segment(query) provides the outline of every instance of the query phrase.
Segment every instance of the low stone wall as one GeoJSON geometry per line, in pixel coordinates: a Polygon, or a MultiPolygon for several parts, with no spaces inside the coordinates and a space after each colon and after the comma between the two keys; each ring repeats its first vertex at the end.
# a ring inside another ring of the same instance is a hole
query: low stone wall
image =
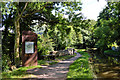
{"type": "Polygon", "coordinates": [[[74,48],[67,48],[68,54],[73,55],[75,50],[74,48]]]}
{"type": "Polygon", "coordinates": [[[55,51],[51,51],[50,54],[57,56],[55,57],[68,55],[73,55],[75,50],[72,48],[68,48],[67,50],[63,50],[55,51]]]}
{"type": "Polygon", "coordinates": [[[47,59],[45,58],[50,59],[55,59],[56,57],[68,55],[73,55],[75,50],[73,48],[69,48],[66,50],[53,51],[49,52],[51,54],[47,55],[43,55],[39,58],[43,59],[47,59]]]}

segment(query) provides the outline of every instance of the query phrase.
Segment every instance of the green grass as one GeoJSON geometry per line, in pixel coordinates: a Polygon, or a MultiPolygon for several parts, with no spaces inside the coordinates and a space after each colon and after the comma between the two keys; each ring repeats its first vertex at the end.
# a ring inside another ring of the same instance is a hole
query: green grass
{"type": "Polygon", "coordinates": [[[38,60],[38,65],[48,65],[50,64],[45,61],[47,60],[38,60]]]}
{"type": "Polygon", "coordinates": [[[120,52],[115,51],[111,50],[107,50],[103,52],[107,55],[112,55],[115,56],[113,55],[117,56],[120,55],[120,52]]]}
{"type": "Polygon", "coordinates": [[[65,60],[73,57],[76,56],[76,52],[74,55],[71,55],[61,56],[55,59],[65,60]]]}
{"type": "Polygon", "coordinates": [[[29,69],[37,68],[41,68],[40,64],[41,65],[51,65],[55,64],[59,62],[59,60],[63,60],[68,59],[75,56],[77,54],[73,55],[69,55],[63,56],[56,58],[56,60],[50,60],[53,62],[49,63],[45,61],[47,60],[38,60],[38,66],[22,67],[21,67],[15,70],[6,72],[2,72],[2,78],[22,78],[26,76],[27,76],[31,75],[26,73],[28,72],[25,72],[29,69]]]}
{"type": "Polygon", "coordinates": [[[36,68],[41,68],[41,66],[39,64],[38,66],[34,66],[26,67],[21,67],[15,70],[7,72],[3,72],[2,74],[2,78],[21,78],[27,75],[30,75],[26,73],[26,70],[36,68]]]}
{"type": "Polygon", "coordinates": [[[76,49],[76,51],[86,51],[86,49],[76,49]]]}
{"type": "Polygon", "coordinates": [[[85,52],[83,52],[79,50],[78,51],[81,55],[82,53],[82,57],[81,57],[76,60],[75,61],[74,63],[70,65],[68,75],[67,73],[67,78],[68,80],[71,79],[71,80],[78,79],[78,80],[81,79],[88,79],[86,78],[92,79],[93,77],[93,73],[89,66],[88,60],[89,58],[89,54],[85,52]]]}
{"type": "Polygon", "coordinates": [[[48,64],[52,65],[58,63],[60,61],[55,61],[48,64]]]}

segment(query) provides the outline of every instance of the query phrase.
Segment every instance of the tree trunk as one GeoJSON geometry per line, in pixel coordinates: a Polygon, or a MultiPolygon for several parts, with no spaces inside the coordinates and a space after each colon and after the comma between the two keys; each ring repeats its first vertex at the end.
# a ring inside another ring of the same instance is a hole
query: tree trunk
{"type": "Polygon", "coordinates": [[[17,67],[20,63],[19,50],[19,46],[20,34],[20,23],[19,22],[20,18],[18,18],[20,17],[16,18],[15,23],[15,39],[14,52],[14,62],[17,67]]]}

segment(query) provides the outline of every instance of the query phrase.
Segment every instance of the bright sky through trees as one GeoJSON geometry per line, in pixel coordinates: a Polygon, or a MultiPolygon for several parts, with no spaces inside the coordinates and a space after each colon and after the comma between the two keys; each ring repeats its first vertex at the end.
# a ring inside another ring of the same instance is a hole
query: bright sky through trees
{"type": "MultiPolygon", "coordinates": [[[[88,19],[92,19],[97,20],[97,16],[99,16],[99,14],[103,9],[107,3],[105,0],[98,0],[100,1],[94,0],[81,0],[82,4],[82,12],[85,18],[86,17],[88,19]]],[[[55,10],[54,10],[52,12],[55,16],[55,10]]],[[[66,15],[63,16],[66,18],[68,18],[68,16],[66,15]]],[[[56,6],[57,6],[57,5],[56,4],[56,6]]],[[[59,6],[60,6],[60,5],[59,4],[59,6]]]]}
{"type": "MultiPolygon", "coordinates": [[[[92,19],[97,20],[97,16],[99,15],[100,11],[102,11],[105,6],[107,3],[105,0],[98,0],[100,1],[94,0],[81,0],[82,4],[83,2],[82,7],[82,12],[84,16],[88,19],[92,19]]],[[[53,9],[52,13],[55,15],[55,11],[53,9]]],[[[69,16],[65,15],[63,16],[66,18],[69,16]]],[[[3,27],[1,28],[0,29],[1,30],[3,30],[5,28],[3,27]]]]}
{"type": "Polygon", "coordinates": [[[87,19],[92,19],[97,20],[97,16],[99,16],[100,10],[101,12],[107,3],[105,0],[98,0],[100,1],[94,0],[81,0],[83,4],[82,5],[82,12],[85,17],[87,17],[87,19]]]}

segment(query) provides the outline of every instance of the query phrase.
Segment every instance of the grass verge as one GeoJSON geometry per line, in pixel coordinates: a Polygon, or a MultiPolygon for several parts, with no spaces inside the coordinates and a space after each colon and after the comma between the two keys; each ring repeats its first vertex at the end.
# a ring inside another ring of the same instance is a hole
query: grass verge
{"type": "Polygon", "coordinates": [[[76,56],[76,52],[74,55],[71,55],[61,56],[55,59],[58,60],[65,60],[73,57],[76,56]]]}
{"type": "Polygon", "coordinates": [[[81,57],[76,60],[75,61],[74,63],[70,65],[69,70],[69,72],[67,74],[67,80],[71,79],[72,80],[79,79],[77,80],[82,79],[88,79],[88,78],[92,80],[93,76],[93,73],[89,66],[89,61],[88,63],[89,55],[87,52],[83,52],[79,50],[76,52],[80,52],[78,53],[82,54],[82,57],[81,57]]]}
{"type": "Polygon", "coordinates": [[[49,65],[48,61],[47,63],[46,61],[47,60],[38,60],[38,65],[49,65]]]}
{"type": "Polygon", "coordinates": [[[41,66],[39,64],[38,66],[34,66],[26,67],[21,67],[15,70],[7,72],[3,72],[2,74],[2,78],[23,78],[25,76],[30,75],[26,73],[26,70],[36,68],[41,68],[41,66]]]}

